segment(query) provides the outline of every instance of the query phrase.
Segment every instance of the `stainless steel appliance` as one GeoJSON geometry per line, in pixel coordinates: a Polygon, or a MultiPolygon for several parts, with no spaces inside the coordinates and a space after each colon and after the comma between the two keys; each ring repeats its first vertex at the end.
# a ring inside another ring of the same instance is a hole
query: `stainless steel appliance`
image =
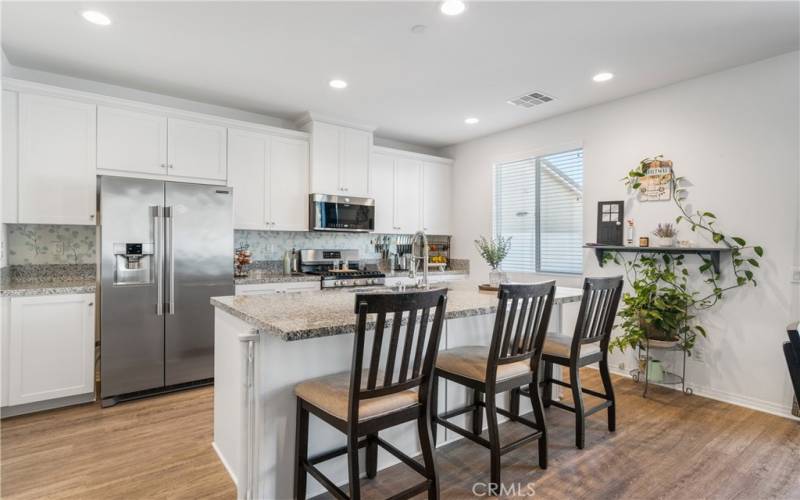
{"type": "Polygon", "coordinates": [[[358,250],[329,250],[308,249],[300,251],[300,268],[303,273],[320,275],[322,289],[331,288],[374,286],[382,286],[385,282],[385,274],[376,270],[361,269],[362,264],[359,258],[358,250]]]}
{"type": "Polygon", "coordinates": [[[213,296],[234,295],[231,254],[233,247],[232,208],[232,189],[223,187],[104,176],[99,178],[101,259],[100,270],[101,394],[103,407],[120,401],[213,382],[213,309],[208,300],[213,296]]]}
{"type": "Polygon", "coordinates": [[[316,231],[369,232],[374,230],[374,214],[375,204],[374,199],[320,194],[310,194],[309,229],[316,231]]]}

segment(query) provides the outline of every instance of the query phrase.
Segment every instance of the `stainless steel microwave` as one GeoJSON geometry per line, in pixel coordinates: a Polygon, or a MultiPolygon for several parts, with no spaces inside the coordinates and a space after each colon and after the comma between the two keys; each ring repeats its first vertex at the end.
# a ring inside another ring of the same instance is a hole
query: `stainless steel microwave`
{"type": "Polygon", "coordinates": [[[319,194],[310,194],[309,216],[310,222],[309,226],[310,230],[317,231],[364,232],[370,232],[374,230],[374,212],[375,206],[374,199],[368,198],[319,194]]]}

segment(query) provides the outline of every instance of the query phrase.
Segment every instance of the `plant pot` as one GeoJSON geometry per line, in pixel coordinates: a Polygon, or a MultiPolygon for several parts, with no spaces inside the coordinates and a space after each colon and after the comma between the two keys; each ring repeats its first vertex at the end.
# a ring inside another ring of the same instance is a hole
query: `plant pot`
{"type": "Polygon", "coordinates": [[[492,269],[489,274],[489,285],[496,287],[503,283],[507,283],[508,281],[507,274],[498,269],[492,269]]]}
{"type": "Polygon", "coordinates": [[[647,367],[647,378],[649,382],[659,383],[663,381],[664,370],[662,364],[660,360],[650,360],[647,367]]]}
{"type": "Polygon", "coordinates": [[[671,247],[675,246],[675,237],[665,237],[653,236],[651,239],[652,246],[659,247],[671,247]]]}
{"type": "Polygon", "coordinates": [[[642,347],[669,349],[675,347],[680,341],[680,339],[670,332],[665,332],[648,324],[643,321],[640,321],[640,325],[645,331],[647,345],[642,347]]]}

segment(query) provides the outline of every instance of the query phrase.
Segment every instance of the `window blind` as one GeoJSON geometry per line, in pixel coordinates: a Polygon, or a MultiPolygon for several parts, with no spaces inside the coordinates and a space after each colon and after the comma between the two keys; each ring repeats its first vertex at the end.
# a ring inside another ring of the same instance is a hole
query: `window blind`
{"type": "Polygon", "coordinates": [[[551,155],[495,164],[495,197],[494,218],[496,235],[512,239],[510,252],[503,264],[503,269],[507,271],[530,272],[546,272],[580,274],[582,270],[582,249],[583,231],[582,224],[583,156],[581,149],[551,155]]]}

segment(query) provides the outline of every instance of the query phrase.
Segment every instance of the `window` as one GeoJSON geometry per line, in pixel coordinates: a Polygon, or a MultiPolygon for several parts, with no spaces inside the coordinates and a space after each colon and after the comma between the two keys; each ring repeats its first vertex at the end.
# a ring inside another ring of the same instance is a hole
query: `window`
{"type": "Polygon", "coordinates": [[[503,264],[504,271],[531,272],[582,274],[583,216],[582,207],[583,173],[583,152],[579,149],[556,154],[495,164],[494,219],[494,231],[496,235],[512,239],[510,251],[503,264]]]}

